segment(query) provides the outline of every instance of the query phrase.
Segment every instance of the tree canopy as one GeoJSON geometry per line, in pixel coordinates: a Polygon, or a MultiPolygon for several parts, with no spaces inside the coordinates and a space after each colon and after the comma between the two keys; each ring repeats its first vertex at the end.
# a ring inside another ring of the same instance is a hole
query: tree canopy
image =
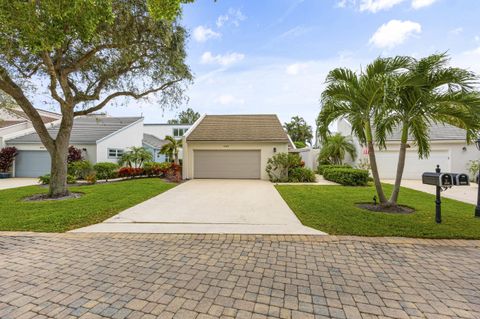
{"type": "Polygon", "coordinates": [[[312,127],[307,124],[304,118],[297,116],[292,117],[290,122],[284,123],[284,127],[294,143],[297,142],[303,143],[304,145],[311,144],[313,136],[312,127]]]}
{"type": "Polygon", "coordinates": [[[176,119],[172,119],[167,121],[168,124],[192,124],[197,120],[200,118],[200,113],[196,112],[191,108],[187,108],[186,110],[182,111],[178,114],[176,119]]]}

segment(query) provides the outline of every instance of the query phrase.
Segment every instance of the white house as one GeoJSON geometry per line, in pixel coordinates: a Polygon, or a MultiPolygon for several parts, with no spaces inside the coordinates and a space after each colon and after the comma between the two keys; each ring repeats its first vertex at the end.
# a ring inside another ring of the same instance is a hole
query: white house
{"type": "Polygon", "coordinates": [[[256,179],[269,179],[265,170],[269,158],[278,153],[287,153],[291,142],[277,116],[271,115],[204,115],[190,128],[183,138],[184,155],[183,166],[183,179],[203,178],[256,179]]]}
{"type": "MultiPolygon", "coordinates": [[[[143,142],[143,146],[152,153],[154,161],[159,162],[163,162],[167,160],[165,155],[160,153],[162,146],[167,143],[165,140],[166,136],[171,136],[177,139],[181,139],[188,130],[192,125],[188,124],[176,124],[154,123],[145,123],[143,128],[144,134],[143,142]]],[[[179,153],[179,158],[183,160],[183,152],[181,149],[179,153]]]]}
{"type": "MultiPolygon", "coordinates": [[[[70,140],[70,144],[82,150],[84,157],[92,163],[103,162],[116,162],[127,149],[132,146],[141,147],[143,138],[143,117],[117,117],[93,116],[88,116],[75,118],[70,140]]],[[[51,164],[50,156],[41,142],[37,133],[32,133],[28,132],[20,136],[4,140],[6,145],[16,147],[19,151],[14,164],[14,175],[17,177],[37,177],[49,173],[51,164]]],[[[51,126],[48,130],[51,136],[55,137],[58,132],[59,124],[51,126]]]]}
{"type": "MultiPolygon", "coordinates": [[[[436,165],[439,165],[443,172],[464,173],[468,173],[467,165],[470,160],[479,160],[480,154],[474,145],[468,145],[466,142],[466,131],[462,129],[446,124],[435,124],[430,127],[430,143],[431,149],[429,157],[424,159],[419,159],[415,143],[410,139],[408,143],[409,147],[407,151],[405,168],[403,176],[404,179],[421,179],[422,173],[435,170],[436,165]]],[[[397,128],[387,139],[386,149],[382,150],[376,149],[376,156],[380,177],[383,179],[395,179],[401,133],[397,128]]],[[[368,159],[368,153],[365,148],[361,146],[357,138],[353,137],[357,150],[358,156],[354,164],[357,164],[368,159]]],[[[346,136],[351,135],[351,126],[349,122],[343,119],[338,122],[337,131],[346,136]]]]}

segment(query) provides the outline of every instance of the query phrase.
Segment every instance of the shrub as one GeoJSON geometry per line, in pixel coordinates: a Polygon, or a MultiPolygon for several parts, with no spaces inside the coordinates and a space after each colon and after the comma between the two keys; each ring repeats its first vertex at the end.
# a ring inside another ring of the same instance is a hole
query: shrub
{"type": "Polygon", "coordinates": [[[301,167],[298,167],[291,169],[288,176],[288,181],[296,183],[297,182],[314,182],[316,181],[315,174],[312,170],[307,168],[301,167]]]}
{"type": "Polygon", "coordinates": [[[317,171],[319,175],[323,175],[324,174],[324,170],[334,168],[352,168],[351,166],[346,164],[341,164],[343,165],[319,165],[317,169],[317,171]]]}
{"type": "Polygon", "coordinates": [[[170,181],[179,182],[181,179],[182,166],[179,165],[174,163],[171,163],[165,175],[170,181]]]}
{"type": "Polygon", "coordinates": [[[14,147],[5,147],[0,150],[0,172],[5,172],[5,173],[9,172],[15,158],[18,153],[16,148],[14,147]]]}
{"type": "MultiPolygon", "coordinates": [[[[44,185],[46,185],[50,183],[50,174],[46,174],[42,176],[41,176],[38,178],[40,183],[44,185]]],[[[67,182],[68,184],[72,184],[76,183],[76,178],[73,176],[69,174],[67,176],[67,182]]]]}
{"type": "Polygon", "coordinates": [[[73,176],[78,179],[85,179],[88,175],[92,173],[93,169],[93,167],[91,163],[87,160],[78,160],[80,161],[75,161],[68,164],[68,174],[73,176]]]}
{"type": "Polygon", "coordinates": [[[85,180],[90,184],[95,184],[97,181],[97,177],[95,172],[93,172],[88,175],[87,175],[85,180]]]}
{"type": "Polygon", "coordinates": [[[479,173],[480,169],[480,160],[470,160],[467,165],[467,168],[470,174],[470,177],[471,181],[476,181],[476,179],[479,173]]]}
{"type": "Polygon", "coordinates": [[[367,186],[369,174],[367,170],[363,170],[350,168],[328,168],[323,171],[323,175],[325,179],[331,181],[347,186],[367,186]]]}
{"type": "Polygon", "coordinates": [[[93,168],[96,173],[96,177],[99,179],[103,179],[108,181],[108,179],[116,178],[118,175],[119,164],[108,162],[99,162],[94,165],[93,168]]]}
{"type": "Polygon", "coordinates": [[[157,162],[145,162],[143,166],[144,172],[146,175],[151,176],[165,176],[172,165],[172,163],[166,162],[159,163],[157,162]]]}
{"type": "Polygon", "coordinates": [[[141,168],[127,167],[123,167],[118,171],[118,175],[121,177],[129,177],[134,178],[132,177],[143,175],[143,169],[141,168]]]}
{"type": "Polygon", "coordinates": [[[83,159],[82,156],[82,152],[80,149],[76,148],[73,146],[69,146],[68,151],[68,153],[67,162],[70,163],[78,161],[80,161],[83,159]]]}
{"type": "Polygon", "coordinates": [[[269,177],[270,181],[275,182],[288,182],[289,172],[293,169],[298,167],[302,167],[302,163],[301,158],[298,154],[294,153],[277,153],[267,161],[266,171],[269,177]]]}

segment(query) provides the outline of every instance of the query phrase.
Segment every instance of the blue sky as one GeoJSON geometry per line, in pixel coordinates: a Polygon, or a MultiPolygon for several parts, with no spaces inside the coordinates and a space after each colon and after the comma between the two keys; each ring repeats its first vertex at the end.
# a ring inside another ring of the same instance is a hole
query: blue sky
{"type": "MultiPolygon", "coordinates": [[[[319,111],[319,100],[326,74],[333,68],[342,66],[357,69],[379,56],[403,54],[419,57],[448,50],[452,57],[452,64],[480,72],[480,1],[476,0],[254,0],[247,1],[231,0],[198,0],[191,4],[185,5],[182,22],[190,32],[187,50],[188,60],[195,77],[194,83],[185,91],[190,101],[179,110],[190,107],[203,114],[276,113],[283,122],[296,115],[302,116],[313,126],[319,111]]],[[[177,114],[177,110],[161,110],[151,101],[132,101],[126,106],[111,106],[106,109],[112,115],[144,115],[146,122],[163,122],[177,114]]]]}

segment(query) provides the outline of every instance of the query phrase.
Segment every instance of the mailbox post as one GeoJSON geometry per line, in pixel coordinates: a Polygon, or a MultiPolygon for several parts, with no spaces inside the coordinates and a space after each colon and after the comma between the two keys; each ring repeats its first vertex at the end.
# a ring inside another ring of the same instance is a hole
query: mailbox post
{"type": "MultiPolygon", "coordinates": [[[[436,189],[436,202],[435,200],[436,206],[436,212],[435,219],[437,224],[439,224],[442,222],[441,213],[441,189],[440,185],[437,184],[436,189]]],[[[440,174],[441,172],[440,166],[438,164],[435,170],[436,172],[436,173],[440,174]]]]}
{"type": "Polygon", "coordinates": [[[436,199],[435,201],[436,205],[436,209],[435,220],[439,225],[442,221],[441,214],[441,193],[442,189],[446,189],[452,187],[454,183],[452,176],[452,174],[445,173],[441,173],[441,170],[438,164],[434,172],[427,172],[422,174],[422,180],[423,184],[432,185],[436,187],[436,199]]]}
{"type": "MultiPolygon", "coordinates": [[[[477,200],[477,204],[475,210],[475,217],[480,218],[480,172],[479,170],[477,177],[477,185],[478,189],[477,200]]],[[[480,150],[480,136],[475,142],[475,144],[478,150],[480,150]]]]}

